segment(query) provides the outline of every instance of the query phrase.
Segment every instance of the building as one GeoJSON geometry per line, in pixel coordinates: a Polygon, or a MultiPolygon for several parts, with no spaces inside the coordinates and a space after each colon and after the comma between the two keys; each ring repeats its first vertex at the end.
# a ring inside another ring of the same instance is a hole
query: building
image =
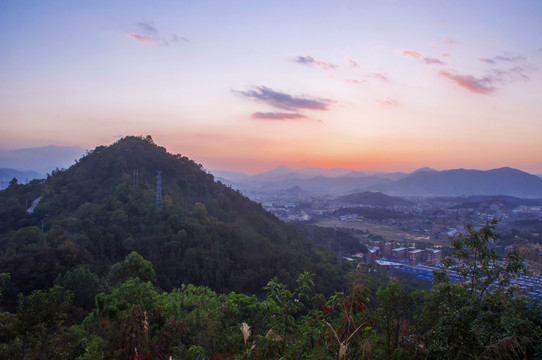
{"type": "Polygon", "coordinates": [[[404,247],[402,247],[398,248],[392,249],[392,258],[395,259],[404,259],[407,257],[407,253],[408,249],[404,247]]]}
{"type": "Polygon", "coordinates": [[[439,263],[442,257],[442,252],[441,250],[433,249],[425,249],[425,262],[431,265],[435,265],[439,263]]]}
{"type": "Polygon", "coordinates": [[[408,255],[409,253],[409,259],[416,262],[420,262],[425,260],[425,250],[420,249],[417,249],[413,250],[409,250],[408,255]]]}

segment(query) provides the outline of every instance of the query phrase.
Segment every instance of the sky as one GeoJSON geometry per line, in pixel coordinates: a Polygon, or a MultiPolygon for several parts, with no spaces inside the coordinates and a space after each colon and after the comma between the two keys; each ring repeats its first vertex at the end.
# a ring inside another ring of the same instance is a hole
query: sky
{"type": "Polygon", "coordinates": [[[491,169],[507,166],[542,174],[542,2],[538,0],[376,1],[278,1],[144,1],[140,0],[92,1],[45,1],[5,0],[0,5],[0,150],[55,145],[93,147],[110,144],[125,135],[149,135],[169,152],[189,157],[209,169],[257,173],[282,165],[294,168],[344,168],[381,171],[411,171],[426,166],[441,170],[459,168],[491,169]]]}

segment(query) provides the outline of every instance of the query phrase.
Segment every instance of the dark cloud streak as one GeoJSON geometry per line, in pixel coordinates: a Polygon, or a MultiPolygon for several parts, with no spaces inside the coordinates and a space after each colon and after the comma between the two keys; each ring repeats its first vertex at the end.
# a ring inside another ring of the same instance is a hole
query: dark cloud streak
{"type": "Polygon", "coordinates": [[[153,21],[142,21],[135,24],[139,31],[133,33],[129,33],[127,36],[141,43],[154,44],[164,46],[168,46],[172,43],[186,42],[190,42],[187,38],[174,34],[169,37],[170,40],[166,39],[164,36],[160,35],[158,30],[153,21]]]}
{"type": "Polygon", "coordinates": [[[328,99],[294,96],[284,93],[278,92],[266,87],[262,86],[249,91],[233,91],[234,94],[250,99],[266,103],[269,105],[280,109],[292,111],[297,111],[301,109],[328,111],[328,105],[332,101],[328,99]]]}
{"type": "Polygon", "coordinates": [[[309,66],[316,66],[326,70],[333,69],[337,68],[337,65],[330,63],[322,61],[316,60],[312,57],[307,55],[308,56],[298,56],[294,59],[297,63],[309,66]]]}
{"type": "Polygon", "coordinates": [[[492,93],[496,89],[493,85],[493,80],[489,77],[480,78],[476,78],[471,75],[465,75],[450,73],[452,72],[442,70],[438,74],[454,82],[458,85],[472,92],[482,94],[488,94],[492,93]]]}
{"type": "Polygon", "coordinates": [[[505,56],[496,56],[492,58],[484,58],[478,59],[481,61],[490,64],[494,65],[498,63],[507,62],[507,63],[514,62],[522,61],[526,60],[525,57],[521,56],[515,56],[507,55],[505,56]]]}
{"type": "Polygon", "coordinates": [[[262,120],[273,120],[277,121],[296,120],[304,119],[308,118],[304,115],[299,113],[291,113],[271,112],[257,112],[251,115],[253,119],[262,120]]]}

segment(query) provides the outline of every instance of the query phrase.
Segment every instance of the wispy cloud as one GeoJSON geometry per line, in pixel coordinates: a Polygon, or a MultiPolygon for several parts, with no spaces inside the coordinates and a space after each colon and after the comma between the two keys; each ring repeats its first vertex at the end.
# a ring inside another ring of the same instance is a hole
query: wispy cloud
{"type": "Polygon", "coordinates": [[[486,63],[494,65],[496,64],[505,62],[506,63],[518,62],[526,60],[525,57],[521,56],[515,56],[508,54],[507,54],[503,56],[497,56],[490,58],[480,58],[479,60],[486,63]]]}
{"type": "Polygon", "coordinates": [[[234,94],[250,99],[266,103],[271,106],[281,109],[292,111],[296,111],[302,109],[326,111],[328,110],[328,106],[332,101],[329,99],[308,97],[306,96],[294,96],[284,93],[275,91],[264,86],[262,86],[249,91],[233,91],[234,94]]]}
{"type": "Polygon", "coordinates": [[[435,64],[438,65],[445,65],[445,63],[439,59],[435,58],[426,57],[422,55],[422,54],[412,50],[406,50],[402,52],[403,56],[410,57],[429,65],[435,64]]]}
{"type": "Polygon", "coordinates": [[[445,38],[438,41],[436,41],[431,44],[432,46],[451,45],[455,45],[459,44],[459,42],[450,38],[445,38]]]}
{"type": "Polygon", "coordinates": [[[388,76],[382,73],[369,73],[365,76],[367,77],[377,79],[383,81],[389,81],[389,80],[388,76]]]}
{"type": "Polygon", "coordinates": [[[347,78],[346,82],[357,85],[359,85],[367,82],[367,80],[348,79],[347,78]]]}
{"type": "Polygon", "coordinates": [[[152,44],[164,46],[168,46],[172,43],[185,42],[190,42],[187,38],[174,34],[167,37],[160,35],[158,30],[153,21],[140,21],[135,24],[138,31],[127,34],[128,37],[137,41],[141,43],[152,44]]]}
{"type": "Polygon", "coordinates": [[[465,75],[450,73],[452,72],[442,70],[438,74],[454,82],[458,85],[472,92],[482,94],[488,94],[492,93],[495,89],[493,84],[493,80],[489,77],[477,78],[472,75],[465,75]]]}
{"type": "Polygon", "coordinates": [[[127,36],[139,42],[143,43],[152,44],[156,43],[156,39],[155,38],[144,35],[142,35],[134,33],[129,33],[127,36]]]}
{"type": "Polygon", "coordinates": [[[397,100],[392,98],[384,98],[386,99],[381,99],[377,100],[377,102],[384,106],[389,107],[397,107],[399,104],[397,100]]]}
{"type": "Polygon", "coordinates": [[[407,56],[412,57],[416,59],[420,59],[424,57],[419,53],[415,51],[410,50],[406,50],[401,53],[405,56],[407,56]]]}
{"type": "Polygon", "coordinates": [[[308,118],[304,115],[299,113],[293,113],[271,112],[257,112],[252,114],[252,118],[254,119],[261,120],[274,120],[278,121],[295,120],[304,119],[308,118]]]}
{"type": "Polygon", "coordinates": [[[136,22],[136,26],[144,33],[148,35],[157,35],[158,33],[158,31],[156,27],[155,26],[153,21],[142,21],[137,23],[136,22]]]}
{"type": "Polygon", "coordinates": [[[337,65],[330,63],[322,61],[316,60],[313,57],[309,56],[297,56],[295,59],[296,62],[305,65],[312,66],[316,66],[326,70],[333,69],[337,68],[337,65]]]}
{"type": "Polygon", "coordinates": [[[436,58],[430,58],[427,57],[423,58],[424,63],[429,64],[434,64],[442,65],[446,64],[442,61],[436,58]]]}
{"type": "Polygon", "coordinates": [[[346,60],[348,64],[352,67],[359,67],[359,64],[353,60],[349,58],[344,59],[346,60]]]}

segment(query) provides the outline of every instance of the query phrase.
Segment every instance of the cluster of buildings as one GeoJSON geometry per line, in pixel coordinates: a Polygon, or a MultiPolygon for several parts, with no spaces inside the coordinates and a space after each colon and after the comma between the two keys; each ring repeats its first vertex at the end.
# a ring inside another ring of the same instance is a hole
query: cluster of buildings
{"type": "Polygon", "coordinates": [[[367,261],[373,263],[378,259],[385,258],[396,261],[407,261],[415,263],[423,262],[429,265],[436,265],[440,262],[442,255],[442,250],[436,249],[418,249],[415,247],[398,247],[396,243],[383,241],[370,241],[368,244],[368,248],[367,261]]]}

